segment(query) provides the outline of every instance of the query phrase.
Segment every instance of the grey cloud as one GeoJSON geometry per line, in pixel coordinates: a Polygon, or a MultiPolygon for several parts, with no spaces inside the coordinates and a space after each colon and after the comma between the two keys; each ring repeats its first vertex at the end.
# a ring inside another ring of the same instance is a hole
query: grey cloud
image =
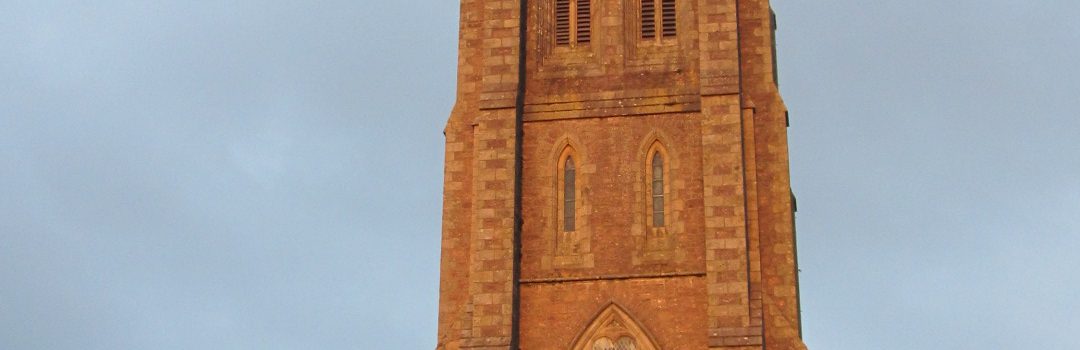
{"type": "MultiPolygon", "coordinates": [[[[219,2],[17,1],[0,5],[0,228],[0,349],[412,349],[432,347],[435,341],[442,164],[442,128],[452,104],[455,84],[457,3],[246,1],[219,2]]],[[[805,333],[811,349],[1014,348],[1078,348],[1077,300],[1080,217],[1080,118],[1076,118],[1076,92],[1080,90],[1078,5],[1075,1],[823,2],[773,0],[779,17],[781,87],[792,114],[791,142],[793,182],[797,194],[805,333]]]]}

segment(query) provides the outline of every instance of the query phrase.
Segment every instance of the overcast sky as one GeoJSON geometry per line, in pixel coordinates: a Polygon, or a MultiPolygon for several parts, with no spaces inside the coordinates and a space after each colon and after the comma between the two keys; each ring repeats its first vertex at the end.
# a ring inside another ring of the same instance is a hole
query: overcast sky
{"type": "MultiPolygon", "coordinates": [[[[454,98],[458,4],[453,1],[0,1],[0,349],[431,349],[435,344],[444,125],[454,98]]],[[[1080,349],[1080,106],[1080,3],[1074,0],[828,1],[773,0],[779,19],[780,83],[792,120],[790,131],[793,184],[799,200],[798,227],[805,338],[811,349],[1080,349]]]]}

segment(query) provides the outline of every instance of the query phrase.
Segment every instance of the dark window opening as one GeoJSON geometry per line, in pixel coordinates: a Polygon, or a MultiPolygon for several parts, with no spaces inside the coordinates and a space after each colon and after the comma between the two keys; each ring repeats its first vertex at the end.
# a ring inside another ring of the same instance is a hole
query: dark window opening
{"type": "Polygon", "coordinates": [[[658,152],[654,154],[652,161],[652,174],[651,185],[652,191],[653,227],[665,227],[664,214],[665,209],[664,192],[664,175],[663,156],[658,152]]]}
{"type": "Polygon", "coordinates": [[[576,17],[576,35],[577,43],[588,43],[591,39],[591,9],[590,0],[577,0],[576,17]]]}
{"type": "Polygon", "coordinates": [[[570,25],[570,0],[556,0],[555,9],[555,30],[556,44],[561,45],[568,45],[570,42],[570,34],[571,30],[570,25]]]}
{"type": "Polygon", "coordinates": [[[666,38],[675,37],[677,33],[677,10],[675,0],[642,0],[641,5],[641,16],[640,20],[641,28],[641,37],[645,39],[666,38]]]}
{"type": "Polygon", "coordinates": [[[662,37],[672,37],[676,36],[676,13],[675,0],[662,0],[662,15],[661,19],[662,23],[662,37]]]}
{"type": "Polygon", "coordinates": [[[563,210],[564,232],[572,232],[576,230],[575,213],[575,193],[576,189],[575,184],[576,180],[575,167],[572,157],[567,157],[564,166],[563,183],[564,197],[563,210]]]}
{"type": "Polygon", "coordinates": [[[656,37],[656,18],[655,0],[642,0],[641,25],[643,39],[650,39],[656,37]]]}
{"type": "Polygon", "coordinates": [[[591,42],[591,0],[555,0],[555,44],[561,46],[568,46],[574,44],[582,44],[591,42]]]}

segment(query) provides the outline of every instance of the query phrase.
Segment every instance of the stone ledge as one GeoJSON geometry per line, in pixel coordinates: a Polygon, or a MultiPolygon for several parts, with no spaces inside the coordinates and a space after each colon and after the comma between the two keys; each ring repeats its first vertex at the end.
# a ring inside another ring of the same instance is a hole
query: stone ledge
{"type": "Polygon", "coordinates": [[[730,347],[763,345],[763,329],[759,327],[735,327],[733,328],[718,328],[710,330],[709,335],[709,347],[730,347]]]}
{"type": "Polygon", "coordinates": [[[579,282],[613,280],[642,279],[670,278],[679,277],[702,277],[707,274],[704,272],[678,272],[674,273],[638,274],[603,275],[584,277],[570,277],[548,278],[522,279],[520,281],[521,284],[533,284],[579,282]]]}
{"type": "Polygon", "coordinates": [[[677,95],[673,96],[665,96],[600,100],[584,102],[575,102],[536,104],[525,105],[525,121],[543,121],[590,117],[599,117],[622,116],[696,112],[701,111],[701,100],[699,95],[677,95]]]}

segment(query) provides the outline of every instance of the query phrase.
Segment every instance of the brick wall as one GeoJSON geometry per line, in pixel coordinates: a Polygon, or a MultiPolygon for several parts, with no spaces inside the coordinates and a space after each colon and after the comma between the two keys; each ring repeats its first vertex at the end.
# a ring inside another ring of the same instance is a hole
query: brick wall
{"type": "Polygon", "coordinates": [[[800,337],[784,104],[773,81],[771,18],[767,0],[679,0],[677,39],[643,43],[634,28],[636,1],[593,2],[593,35],[589,45],[557,47],[547,26],[552,22],[550,2],[530,2],[522,174],[515,174],[515,101],[518,82],[518,0],[462,0],[458,100],[447,126],[442,271],[438,349],[506,349],[510,341],[512,291],[516,281],[521,285],[520,337],[522,349],[570,349],[601,310],[615,306],[660,349],[805,349],[800,337]],[[572,148],[577,176],[577,229],[567,234],[559,224],[559,156],[572,148]],[[665,227],[653,229],[649,211],[648,152],[659,144],[665,155],[665,227]],[[523,187],[522,279],[512,281],[514,178],[521,175],[523,187]]]}

